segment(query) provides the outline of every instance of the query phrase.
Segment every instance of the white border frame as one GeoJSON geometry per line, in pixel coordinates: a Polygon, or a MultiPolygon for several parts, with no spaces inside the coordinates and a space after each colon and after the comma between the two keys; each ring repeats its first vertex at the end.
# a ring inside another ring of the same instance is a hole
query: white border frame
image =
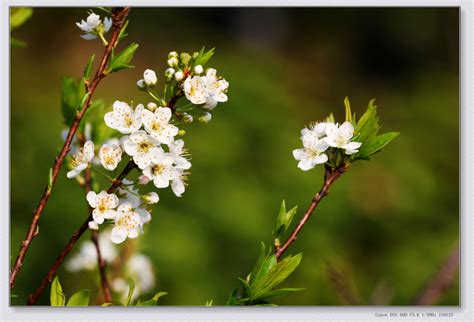
{"type": "Polygon", "coordinates": [[[2,0],[0,13],[1,65],[1,91],[2,111],[0,121],[0,183],[1,187],[0,202],[3,207],[0,228],[1,243],[0,252],[0,277],[1,282],[0,299],[0,321],[132,321],[303,321],[379,321],[383,320],[396,321],[474,321],[474,281],[472,277],[474,273],[474,234],[473,201],[470,197],[474,192],[474,169],[468,165],[474,164],[474,127],[468,127],[474,122],[474,113],[471,108],[473,84],[473,3],[469,0],[404,0],[400,1],[388,0],[300,0],[296,1],[268,0],[259,1],[239,0],[226,1],[212,0],[164,0],[93,1],[87,0],[80,3],[72,0],[2,0]],[[411,7],[452,6],[460,6],[460,103],[461,107],[460,118],[460,179],[461,197],[460,201],[461,263],[461,307],[443,307],[388,306],[352,307],[281,307],[277,308],[173,307],[145,308],[132,307],[126,308],[115,307],[61,308],[39,307],[9,307],[9,289],[8,285],[9,261],[10,175],[9,171],[10,151],[9,57],[10,51],[9,42],[4,40],[9,39],[9,6],[79,6],[85,7],[97,5],[168,6],[299,6],[361,7],[370,6],[376,7],[403,6],[411,7]],[[453,313],[453,317],[383,317],[379,314],[402,313],[453,313]]]}

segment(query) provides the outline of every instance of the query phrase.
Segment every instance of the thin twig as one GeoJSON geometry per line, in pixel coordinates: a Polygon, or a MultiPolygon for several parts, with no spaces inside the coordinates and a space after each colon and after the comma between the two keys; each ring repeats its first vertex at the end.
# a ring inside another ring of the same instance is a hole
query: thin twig
{"type": "Polygon", "coordinates": [[[329,189],[336,179],[340,177],[347,169],[347,165],[344,164],[335,169],[326,168],[323,186],[318,193],[314,196],[310,205],[306,211],[304,215],[294,230],[283,245],[275,248],[275,255],[277,260],[278,260],[297,238],[299,233],[302,229],[311,216],[314,210],[318,205],[323,198],[329,193],[329,189]]]}
{"type": "Polygon", "coordinates": [[[93,79],[87,86],[88,92],[88,96],[80,110],[79,109],[72,123],[63,146],[60,152],[56,157],[52,170],[50,180],[44,191],[36,209],[33,213],[32,219],[25,237],[21,244],[15,263],[11,270],[9,282],[11,290],[15,283],[18,274],[23,264],[26,255],[37,230],[39,220],[48,201],[64,160],[71,148],[72,141],[81,121],[91,104],[93,95],[100,81],[105,77],[106,73],[107,64],[111,56],[112,50],[116,45],[119,39],[119,35],[123,27],[129,12],[131,8],[127,8],[113,9],[112,13],[113,25],[113,32],[109,43],[105,50],[99,66],[93,79]]]}
{"type": "Polygon", "coordinates": [[[415,305],[435,305],[439,300],[449,289],[451,287],[458,272],[459,262],[459,244],[457,241],[456,245],[437,273],[434,276],[427,284],[415,301],[415,305]]]}
{"type": "MultiPolygon", "coordinates": [[[[105,260],[103,259],[102,254],[100,248],[98,236],[98,230],[91,230],[91,240],[95,247],[96,248],[99,271],[101,283],[102,288],[104,296],[104,302],[109,303],[112,301],[112,296],[107,276],[107,267],[106,269],[107,264],[105,260]]],[[[85,174],[84,176],[85,182],[84,186],[86,194],[92,190],[91,187],[92,183],[91,174],[91,169],[90,167],[85,170],[85,174]]],[[[89,205],[89,213],[92,213],[92,209],[89,205]]]]}
{"type": "MultiPolygon", "coordinates": [[[[57,271],[63,262],[66,257],[70,252],[84,232],[88,229],[88,224],[92,219],[92,213],[87,218],[82,224],[79,229],[74,232],[66,246],[63,249],[53,265],[43,279],[40,285],[33,293],[29,295],[27,304],[30,305],[34,304],[37,300],[46,286],[51,282],[55,275],[57,271]]],[[[121,184],[123,180],[136,166],[134,162],[131,159],[129,162],[119,175],[118,177],[114,179],[113,183],[107,191],[109,194],[113,193],[118,189],[121,184]]]]}

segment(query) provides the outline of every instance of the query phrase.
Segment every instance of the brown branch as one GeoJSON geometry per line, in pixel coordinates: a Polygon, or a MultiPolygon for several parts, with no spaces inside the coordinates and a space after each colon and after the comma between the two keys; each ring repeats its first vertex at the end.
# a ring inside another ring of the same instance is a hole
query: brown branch
{"type": "MultiPolygon", "coordinates": [[[[66,246],[63,249],[57,258],[55,262],[46,275],[43,279],[40,285],[33,293],[29,295],[27,304],[30,305],[34,304],[37,300],[46,286],[51,282],[55,275],[57,271],[78,240],[88,228],[88,224],[92,219],[92,214],[89,215],[79,228],[79,229],[74,232],[66,246]]],[[[110,194],[115,192],[119,187],[122,183],[123,179],[136,167],[135,163],[131,160],[129,162],[119,175],[118,177],[114,179],[111,186],[106,192],[110,194]]]]}
{"type": "Polygon", "coordinates": [[[457,241],[456,245],[437,273],[434,276],[427,284],[415,301],[415,305],[435,305],[439,300],[449,289],[451,287],[458,272],[459,262],[459,245],[457,241]]]}
{"type": "Polygon", "coordinates": [[[299,233],[307,222],[311,216],[314,210],[318,205],[323,198],[329,193],[329,189],[336,179],[340,177],[347,169],[347,165],[344,164],[335,169],[326,168],[324,180],[324,184],[318,193],[314,196],[310,205],[306,211],[304,215],[300,221],[297,226],[282,246],[275,247],[275,255],[277,260],[278,260],[297,238],[299,233]]]}
{"type": "Polygon", "coordinates": [[[113,9],[112,13],[113,27],[113,33],[103,55],[99,66],[91,83],[87,85],[88,95],[86,100],[81,108],[77,113],[72,123],[65,141],[60,153],[56,156],[52,171],[50,180],[44,191],[36,209],[33,213],[32,219],[25,237],[21,244],[15,263],[11,271],[9,281],[11,290],[14,286],[17,276],[23,264],[26,255],[37,230],[38,224],[44,209],[48,201],[64,160],[70,150],[72,141],[81,121],[91,104],[93,95],[100,81],[105,77],[106,73],[107,64],[111,56],[112,50],[116,45],[119,39],[119,35],[123,27],[129,12],[131,8],[127,7],[125,8],[113,9]]]}

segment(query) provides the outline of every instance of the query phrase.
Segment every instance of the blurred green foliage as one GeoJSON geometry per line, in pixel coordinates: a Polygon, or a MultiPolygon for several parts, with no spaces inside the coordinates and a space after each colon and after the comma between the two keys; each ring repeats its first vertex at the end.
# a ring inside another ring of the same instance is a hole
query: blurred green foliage
{"type": "MultiPolygon", "coordinates": [[[[110,75],[101,83],[95,97],[103,99],[109,109],[114,100],[148,102],[146,94],[138,91],[135,84],[147,67],[164,74],[167,53],[172,50],[192,52],[204,46],[217,49],[210,65],[230,82],[229,101],[217,107],[209,125],[193,124],[186,127],[185,141],[192,154],[192,172],[187,190],[181,199],[168,190],[160,190],[160,200],[153,212],[153,219],[138,242],[140,251],[150,256],[156,268],[158,284],[156,289],[169,292],[159,301],[163,305],[203,305],[212,298],[215,305],[224,305],[230,291],[239,285],[237,277],[247,275],[258,257],[260,240],[272,244],[272,231],[282,198],[290,205],[299,205],[296,221],[322,183],[323,168],[307,172],[299,171],[290,151],[301,146],[298,131],[309,122],[324,119],[331,111],[340,122],[344,120],[344,96],[351,97],[352,111],[359,115],[364,112],[369,99],[376,97],[383,132],[397,131],[403,134],[370,162],[358,162],[337,181],[288,254],[304,253],[299,267],[281,287],[305,287],[303,291],[275,299],[279,305],[338,305],[343,303],[329,272],[334,267],[362,304],[410,304],[448,255],[459,236],[459,75],[458,8],[389,8],[383,9],[315,8],[271,9],[219,8],[132,8],[128,30],[129,40],[141,44],[132,63],[136,68],[110,75]]],[[[61,76],[80,77],[90,56],[102,52],[101,41],[84,41],[75,23],[86,16],[86,8],[36,8],[29,22],[14,32],[29,45],[27,50],[11,49],[11,253],[13,261],[34,209],[48,179],[48,171],[62,142],[60,132],[64,127],[60,110],[61,76]]],[[[40,223],[40,234],[35,238],[13,292],[12,305],[21,305],[38,284],[71,234],[86,217],[87,209],[83,190],[72,180],[67,179],[63,171],[40,223]]],[[[97,296],[98,274],[70,273],[61,268],[59,274],[65,293],[86,288],[91,290],[91,304],[97,296]]],[[[459,286],[457,281],[438,304],[459,305],[459,286]]],[[[50,304],[46,291],[38,303],[50,304]]]]}

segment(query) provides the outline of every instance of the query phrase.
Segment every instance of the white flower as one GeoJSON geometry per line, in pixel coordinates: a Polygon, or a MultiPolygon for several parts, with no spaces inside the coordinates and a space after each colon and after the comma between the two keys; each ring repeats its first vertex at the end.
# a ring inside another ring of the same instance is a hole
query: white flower
{"type": "Polygon", "coordinates": [[[293,150],[293,155],[296,160],[299,161],[298,166],[301,170],[306,171],[314,168],[317,164],[321,164],[327,162],[328,156],[322,152],[327,151],[328,145],[324,139],[320,139],[315,127],[309,127],[311,128],[306,128],[301,131],[301,138],[304,148],[298,149],[293,150]]]}
{"type": "Polygon", "coordinates": [[[194,73],[198,74],[198,75],[202,73],[203,73],[204,69],[203,71],[203,66],[201,65],[196,65],[194,68],[194,73]]]}
{"type": "Polygon", "coordinates": [[[173,162],[175,166],[175,168],[180,169],[186,170],[191,168],[191,164],[186,157],[186,156],[190,156],[189,155],[188,151],[184,148],[184,141],[181,139],[169,143],[171,144],[168,145],[169,149],[169,155],[173,158],[173,162]]]}
{"type": "Polygon", "coordinates": [[[183,170],[185,169],[177,169],[175,170],[177,174],[173,180],[171,182],[171,187],[173,192],[177,197],[181,197],[182,195],[185,191],[185,185],[186,185],[185,181],[187,180],[187,174],[189,174],[183,170]]]}
{"type": "Polygon", "coordinates": [[[172,165],[175,159],[170,155],[166,153],[161,153],[149,166],[143,169],[143,174],[149,178],[153,180],[154,185],[158,188],[165,188],[169,186],[169,182],[177,177],[177,171],[172,165]]]}
{"type": "Polygon", "coordinates": [[[179,82],[180,81],[184,78],[184,73],[181,71],[177,71],[174,75],[175,79],[179,82]]]}
{"type": "Polygon", "coordinates": [[[215,69],[209,68],[206,73],[206,76],[204,77],[206,84],[206,101],[203,107],[210,110],[214,109],[218,102],[225,102],[229,99],[226,94],[229,84],[226,80],[220,77],[217,77],[217,73],[215,69]]]}
{"type": "Polygon", "coordinates": [[[327,123],[325,128],[325,132],[327,136],[325,140],[330,147],[340,148],[345,150],[345,154],[350,155],[358,152],[358,148],[363,144],[359,142],[351,142],[354,132],[354,128],[350,122],[345,122],[339,126],[333,123],[327,123]]]}
{"type": "Polygon", "coordinates": [[[164,152],[160,146],[159,148],[160,141],[149,135],[143,130],[138,131],[133,133],[124,141],[123,146],[125,151],[128,155],[132,156],[134,161],[140,169],[144,169],[146,167],[154,160],[164,152]]]}
{"type": "Polygon", "coordinates": [[[140,128],[142,124],[141,115],[144,109],[144,105],[140,104],[133,110],[126,102],[115,101],[113,105],[113,111],[105,114],[104,119],[105,122],[110,128],[115,129],[124,134],[132,133],[136,131],[140,128]]]}
{"type": "Polygon", "coordinates": [[[97,224],[102,224],[104,221],[104,219],[114,219],[117,215],[115,208],[117,208],[119,201],[118,197],[114,194],[109,194],[105,191],[102,191],[98,194],[92,191],[87,194],[86,198],[91,208],[95,208],[93,209],[92,216],[94,220],[97,224]]]}
{"type": "Polygon", "coordinates": [[[176,58],[178,57],[178,53],[175,51],[173,51],[168,54],[168,58],[174,58],[172,57],[176,58]]]}
{"type": "Polygon", "coordinates": [[[88,224],[89,229],[93,230],[97,230],[99,229],[99,225],[93,220],[91,221],[89,221],[88,224]]]}
{"type": "MultiPolygon", "coordinates": [[[[88,241],[83,242],[78,253],[74,254],[66,263],[66,268],[68,271],[75,272],[83,270],[92,270],[96,268],[98,263],[97,256],[97,250],[94,244],[90,240],[86,240],[88,241]]],[[[98,241],[101,252],[102,257],[108,264],[114,261],[118,254],[114,244],[110,241],[110,230],[106,230],[99,234],[98,241]]]]}
{"type": "Polygon", "coordinates": [[[105,17],[103,24],[99,15],[92,13],[87,17],[86,21],[82,20],[80,23],[76,21],[76,25],[85,33],[80,36],[84,39],[89,40],[96,39],[99,34],[109,31],[112,25],[112,19],[105,17]]]}
{"type": "Polygon", "coordinates": [[[92,141],[88,140],[85,143],[83,148],[79,149],[76,154],[74,154],[70,163],[71,171],[67,172],[67,178],[73,178],[80,174],[84,169],[86,169],[89,163],[93,159],[94,155],[94,145],[92,141]]]}
{"type": "Polygon", "coordinates": [[[147,194],[142,196],[142,199],[148,204],[154,204],[158,203],[159,199],[159,197],[157,193],[155,192],[151,192],[147,194]]]}
{"type": "Polygon", "coordinates": [[[122,157],[122,151],[119,145],[111,145],[105,144],[100,148],[99,153],[99,158],[101,163],[104,168],[110,171],[114,170],[116,168],[122,157]]]}
{"type": "Polygon", "coordinates": [[[146,69],[143,74],[145,83],[149,86],[153,86],[156,85],[157,81],[157,77],[155,72],[154,71],[150,69],[146,69]]]}
{"type": "Polygon", "coordinates": [[[139,79],[141,80],[138,80],[136,84],[139,90],[145,91],[147,86],[146,85],[145,81],[143,79],[139,79]]]}
{"type": "Polygon", "coordinates": [[[113,243],[119,244],[123,242],[126,238],[136,238],[141,230],[142,228],[142,220],[139,214],[133,210],[132,204],[125,202],[120,205],[117,210],[117,215],[115,219],[115,226],[112,230],[111,235],[111,239],[113,243]]]}
{"type": "Polygon", "coordinates": [[[159,107],[153,112],[145,109],[142,113],[142,118],[145,130],[152,136],[158,140],[160,143],[169,144],[178,133],[179,129],[175,126],[169,123],[172,116],[171,108],[166,107],[159,107]]]}
{"type": "Polygon", "coordinates": [[[196,76],[192,77],[189,77],[184,81],[183,88],[187,99],[192,103],[198,105],[206,103],[206,81],[203,77],[196,76]]]}

